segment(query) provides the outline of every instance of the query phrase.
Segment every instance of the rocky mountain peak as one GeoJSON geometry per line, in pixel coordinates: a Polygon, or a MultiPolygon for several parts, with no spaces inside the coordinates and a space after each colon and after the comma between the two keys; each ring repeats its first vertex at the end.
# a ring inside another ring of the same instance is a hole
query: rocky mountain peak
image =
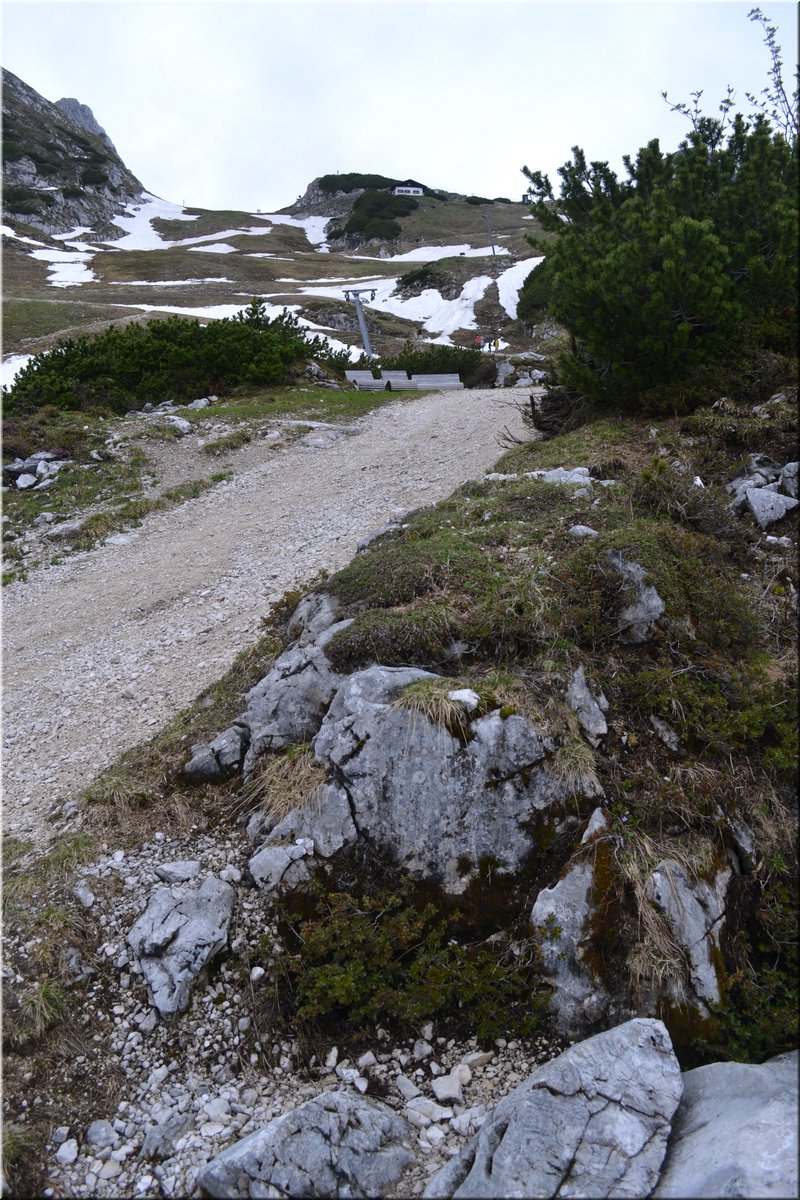
{"type": "Polygon", "coordinates": [[[79,226],[90,226],[100,237],[117,233],[112,220],[145,191],[142,184],[124,164],[109,138],[88,107],[73,99],[63,99],[54,105],[13,74],[3,68],[3,196],[6,218],[49,234],[65,232],[79,226]]]}
{"type": "Polygon", "coordinates": [[[90,107],[81,103],[76,98],[62,98],[55,102],[56,107],[60,109],[72,122],[89,132],[102,138],[113,154],[117,156],[117,151],[107,133],[97,121],[90,107]]]}

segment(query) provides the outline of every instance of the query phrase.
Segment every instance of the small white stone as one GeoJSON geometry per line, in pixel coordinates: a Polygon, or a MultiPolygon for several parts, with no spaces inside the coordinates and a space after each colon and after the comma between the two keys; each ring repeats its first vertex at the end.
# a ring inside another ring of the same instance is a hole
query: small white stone
{"type": "Polygon", "coordinates": [[[462,1086],[459,1080],[452,1075],[446,1075],[433,1079],[432,1084],[432,1088],[437,1100],[441,1102],[460,1103],[462,1099],[462,1086]]]}
{"type": "Polygon", "coordinates": [[[357,1060],[357,1066],[362,1070],[377,1064],[377,1059],[372,1051],[368,1051],[357,1060]]]}
{"type": "Polygon", "coordinates": [[[206,1138],[211,1138],[222,1132],[226,1126],[218,1121],[209,1121],[201,1125],[199,1131],[202,1136],[206,1138]]]}
{"type": "Polygon", "coordinates": [[[419,1062],[428,1057],[433,1053],[433,1047],[426,1041],[422,1039],[418,1039],[414,1044],[413,1051],[413,1057],[415,1062],[419,1062]]]}
{"type": "Polygon", "coordinates": [[[408,1103],[407,1108],[428,1117],[431,1121],[441,1121],[450,1119],[454,1116],[452,1107],[444,1107],[423,1096],[419,1096],[411,1099],[408,1103]]]}
{"type": "Polygon", "coordinates": [[[251,982],[256,982],[263,978],[266,973],[265,968],[258,966],[251,968],[250,977],[251,982]]]}
{"type": "Polygon", "coordinates": [[[78,1156],[78,1144],[76,1139],[72,1138],[63,1141],[55,1155],[56,1161],[63,1166],[68,1166],[74,1163],[78,1156]]]}
{"type": "Polygon", "coordinates": [[[420,1089],[409,1079],[403,1075],[398,1075],[395,1082],[397,1089],[405,1100],[410,1100],[421,1095],[420,1089]]]}

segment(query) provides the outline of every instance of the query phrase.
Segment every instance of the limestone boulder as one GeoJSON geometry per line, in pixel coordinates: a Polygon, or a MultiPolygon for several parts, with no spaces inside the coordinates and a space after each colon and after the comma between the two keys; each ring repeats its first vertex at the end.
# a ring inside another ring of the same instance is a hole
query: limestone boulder
{"type": "Polygon", "coordinates": [[[575,1045],[534,1072],[529,1079],[499,1103],[476,1137],[432,1178],[423,1195],[429,1197],[493,1198],[590,1196],[595,1197],[647,1197],[658,1182],[673,1118],[682,1094],[682,1076],[665,1026],[655,1019],[637,1018],[575,1045]]]}
{"type": "Polygon", "coordinates": [[[162,1016],[171,1017],[188,1007],[191,986],[204,967],[227,943],[228,931],[234,908],[235,894],[230,884],[208,876],[198,887],[190,889],[161,887],[154,890],[146,908],[129,931],[127,940],[140,965],[149,990],[151,1002],[162,1016]]]}
{"type": "Polygon", "coordinates": [[[408,1146],[413,1131],[408,1123],[385,1105],[347,1092],[327,1092],[276,1118],[265,1127],[221,1152],[199,1171],[197,1183],[212,1198],[269,1196],[351,1198],[384,1196],[394,1186],[414,1157],[408,1146]]]}
{"type": "Polygon", "coordinates": [[[310,879],[309,872],[304,859],[313,853],[314,844],[310,839],[299,838],[290,846],[266,844],[250,860],[248,866],[253,882],[261,889],[272,893],[292,890],[310,879]]]}
{"type": "Polygon", "coordinates": [[[662,860],[654,870],[646,887],[647,897],[663,915],[676,942],[685,953],[689,966],[689,980],[694,1000],[703,1014],[708,1015],[708,1005],[719,1005],[721,997],[715,962],[719,955],[719,941],[725,917],[726,894],[732,871],[728,866],[717,872],[712,882],[702,879],[692,880],[684,867],[673,860],[662,860]]]}
{"type": "Polygon", "coordinates": [[[632,594],[632,598],[619,615],[619,626],[618,635],[621,641],[633,644],[640,644],[650,640],[665,610],[665,604],[655,588],[645,582],[647,572],[640,564],[626,560],[622,554],[607,550],[607,561],[620,575],[627,590],[632,594]]]}
{"type": "Polygon", "coordinates": [[[293,810],[260,840],[268,845],[297,843],[298,839],[309,839],[313,845],[315,856],[329,858],[340,850],[354,843],[358,835],[352,816],[346,791],[335,783],[321,786],[305,805],[293,810]]]}
{"type": "Polygon", "coordinates": [[[596,912],[595,860],[590,847],[608,828],[608,819],[601,808],[592,814],[581,844],[589,848],[588,853],[570,866],[553,886],[541,890],[531,910],[530,921],[537,935],[544,974],[553,989],[551,1005],[557,1030],[564,1037],[584,1037],[608,1010],[610,998],[604,985],[590,965],[591,925],[596,912]]]}
{"type": "MultiPolygon", "coordinates": [[[[546,759],[553,748],[530,721],[516,714],[504,718],[499,709],[470,720],[468,737],[461,739],[420,712],[397,703],[406,684],[435,675],[406,668],[370,667],[351,676],[338,692],[314,742],[316,757],[325,764],[346,796],[356,834],[378,847],[389,851],[399,866],[415,876],[436,879],[451,895],[464,892],[482,860],[492,860],[500,872],[517,873],[537,846],[536,825],[558,813],[572,791],[548,769],[546,759]]],[[[586,784],[586,796],[597,794],[592,784],[586,784]]]]}
{"type": "Polygon", "coordinates": [[[198,743],[192,747],[192,757],[183,769],[184,777],[193,784],[220,783],[231,777],[240,769],[248,743],[248,732],[238,724],[230,727],[219,735],[211,743],[198,743]]]}
{"type": "Polygon", "coordinates": [[[659,1198],[698,1197],[797,1197],[798,1191],[798,1051],[776,1057],[760,1065],[734,1062],[713,1063],[684,1073],[683,1096],[675,1121],[668,1155],[654,1196],[659,1198]]]}
{"type": "Polygon", "coordinates": [[[778,484],[774,484],[774,492],[770,487],[754,488],[747,488],[745,492],[746,503],[760,528],[765,529],[778,522],[789,512],[798,506],[798,500],[788,495],[784,495],[777,491],[778,484]]]}
{"type": "Polygon", "coordinates": [[[247,695],[247,707],[240,721],[249,733],[249,745],[244,764],[244,773],[248,774],[256,758],[267,750],[277,750],[313,738],[336,692],[344,681],[344,677],[333,669],[325,653],[325,648],[330,639],[349,625],[351,621],[341,621],[327,627],[312,641],[297,643],[277,658],[269,672],[247,695]]]}
{"type": "Polygon", "coordinates": [[[573,673],[566,695],[567,702],[576,714],[580,725],[588,742],[594,747],[598,747],[608,731],[606,717],[609,707],[607,699],[602,691],[595,695],[590,691],[585,676],[584,668],[581,664],[573,673]]]}

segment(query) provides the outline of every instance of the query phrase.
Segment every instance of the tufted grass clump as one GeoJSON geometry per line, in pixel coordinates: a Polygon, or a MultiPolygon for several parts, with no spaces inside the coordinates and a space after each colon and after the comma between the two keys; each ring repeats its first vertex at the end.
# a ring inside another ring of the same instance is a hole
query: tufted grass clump
{"type": "Polygon", "coordinates": [[[346,605],[367,605],[376,608],[392,608],[409,603],[422,596],[480,586],[491,573],[491,563],[479,549],[446,525],[422,537],[416,528],[400,537],[393,535],[382,543],[355,557],[352,562],[328,580],[326,587],[346,605]]]}
{"type": "Polygon", "coordinates": [[[326,774],[324,767],[316,760],[312,743],[302,743],[287,748],[284,752],[277,754],[264,754],[257,760],[253,772],[244,785],[236,804],[237,809],[245,812],[260,811],[273,826],[296,808],[308,804],[313,804],[319,788],[324,782],[326,774]]]}
{"type": "Polygon", "coordinates": [[[392,705],[393,709],[405,710],[423,717],[432,724],[444,728],[454,737],[463,742],[469,741],[472,735],[470,726],[473,721],[485,715],[498,706],[497,698],[492,690],[484,684],[452,679],[435,679],[419,680],[406,686],[401,695],[392,705]],[[453,698],[452,693],[463,689],[470,689],[478,699],[472,709],[460,700],[453,698]]]}

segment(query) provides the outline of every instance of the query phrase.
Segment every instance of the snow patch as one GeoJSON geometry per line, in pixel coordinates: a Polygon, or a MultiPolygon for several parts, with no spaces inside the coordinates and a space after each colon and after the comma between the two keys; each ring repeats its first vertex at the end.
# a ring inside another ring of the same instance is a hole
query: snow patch
{"type": "MultiPolygon", "coordinates": [[[[456,245],[419,247],[412,250],[383,259],[378,256],[356,255],[345,256],[355,259],[371,261],[398,262],[432,262],[443,258],[459,256],[470,257],[486,257],[492,254],[491,246],[474,248],[467,244],[456,245]]],[[[508,249],[495,247],[495,253],[500,256],[506,256],[510,253],[508,249]]]]}
{"type": "Polygon", "coordinates": [[[48,269],[48,282],[50,286],[62,288],[76,286],[93,281],[97,278],[87,264],[93,259],[93,254],[78,252],[38,249],[31,253],[32,258],[51,263],[48,269]]]}
{"type": "Polygon", "coordinates": [[[321,247],[325,242],[325,228],[331,218],[319,217],[296,218],[280,214],[257,214],[276,224],[281,224],[303,229],[310,244],[321,247]]]}
{"type": "Polygon", "coordinates": [[[235,253],[237,252],[236,248],[226,243],[216,243],[209,245],[203,245],[190,247],[188,252],[216,253],[220,254],[235,253]]]}
{"type": "Polygon", "coordinates": [[[3,387],[10,387],[18,374],[27,364],[33,356],[29,355],[13,355],[3,359],[0,369],[0,382],[3,387]]]}
{"type": "Polygon", "coordinates": [[[499,299],[501,305],[510,318],[516,318],[519,296],[519,292],[528,276],[545,258],[541,256],[527,259],[517,263],[501,274],[497,280],[499,299]]]}
{"type": "Polygon", "coordinates": [[[121,281],[114,280],[109,282],[111,286],[169,288],[173,287],[196,286],[213,283],[230,283],[235,282],[227,277],[208,277],[204,278],[194,278],[178,280],[158,281],[143,280],[121,281]]]}

